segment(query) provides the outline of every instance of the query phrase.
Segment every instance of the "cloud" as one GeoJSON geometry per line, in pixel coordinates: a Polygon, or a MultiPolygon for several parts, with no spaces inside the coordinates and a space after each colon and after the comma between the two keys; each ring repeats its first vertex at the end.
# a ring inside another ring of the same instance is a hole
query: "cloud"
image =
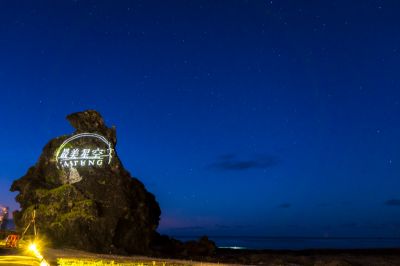
{"type": "Polygon", "coordinates": [[[254,227],[250,225],[231,225],[219,224],[215,224],[215,228],[218,229],[222,230],[235,229],[248,229],[254,227]]]}
{"type": "Polygon", "coordinates": [[[400,207],[400,200],[398,199],[391,199],[386,201],[383,203],[387,206],[396,206],[400,207]]]}
{"type": "Polygon", "coordinates": [[[180,231],[185,231],[200,230],[206,229],[206,227],[202,226],[189,226],[185,227],[177,227],[171,228],[169,229],[180,231]]]}
{"type": "Polygon", "coordinates": [[[227,154],[224,154],[220,156],[219,157],[220,160],[231,160],[235,158],[236,156],[235,154],[231,153],[227,154]]]}
{"type": "Polygon", "coordinates": [[[283,203],[277,206],[280,208],[290,208],[292,205],[289,203],[283,203]]]}
{"type": "Polygon", "coordinates": [[[240,171],[252,169],[264,169],[269,168],[275,166],[279,163],[279,159],[275,156],[267,155],[256,156],[255,158],[246,160],[240,159],[236,159],[237,156],[233,154],[227,154],[219,157],[219,158],[216,162],[212,163],[209,167],[213,169],[225,171],[240,171]]]}
{"type": "Polygon", "coordinates": [[[214,226],[218,229],[231,229],[232,227],[233,226],[225,225],[217,224],[214,226]]]}

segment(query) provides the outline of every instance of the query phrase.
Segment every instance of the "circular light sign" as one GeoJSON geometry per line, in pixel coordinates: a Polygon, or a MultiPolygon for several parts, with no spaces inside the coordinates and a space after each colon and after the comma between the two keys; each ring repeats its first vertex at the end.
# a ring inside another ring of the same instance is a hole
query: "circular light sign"
{"type": "Polygon", "coordinates": [[[56,151],[56,160],[58,168],[70,168],[93,167],[101,167],[106,164],[110,164],[111,162],[113,151],[112,144],[104,137],[98,134],[92,133],[82,133],[73,136],[64,141],[56,151]]]}

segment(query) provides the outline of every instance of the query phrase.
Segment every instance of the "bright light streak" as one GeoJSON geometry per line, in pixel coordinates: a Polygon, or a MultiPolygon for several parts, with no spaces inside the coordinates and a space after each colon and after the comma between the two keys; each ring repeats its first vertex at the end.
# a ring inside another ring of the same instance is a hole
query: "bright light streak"
{"type": "Polygon", "coordinates": [[[33,253],[36,258],[40,260],[40,266],[50,266],[44,258],[38,249],[37,245],[35,243],[31,243],[28,248],[30,252],[31,251],[33,253]]]}
{"type": "Polygon", "coordinates": [[[29,245],[29,249],[35,256],[36,257],[41,260],[43,259],[43,257],[40,253],[35,243],[33,243],[29,245]]]}
{"type": "Polygon", "coordinates": [[[40,264],[40,266],[50,266],[44,259],[40,264]]]}

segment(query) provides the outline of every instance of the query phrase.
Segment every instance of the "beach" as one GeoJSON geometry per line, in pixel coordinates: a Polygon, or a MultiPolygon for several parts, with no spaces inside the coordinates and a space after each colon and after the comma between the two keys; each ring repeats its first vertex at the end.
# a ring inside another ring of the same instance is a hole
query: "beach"
{"type": "MultiPolygon", "coordinates": [[[[104,263],[103,265],[113,265],[105,263],[125,263],[123,265],[208,265],[271,265],[275,266],[282,265],[311,265],[320,266],[324,265],[333,266],[349,266],[354,265],[377,266],[391,266],[400,265],[400,249],[388,249],[328,250],[304,250],[300,251],[256,250],[246,250],[218,249],[215,255],[206,257],[177,258],[137,256],[125,256],[109,254],[99,254],[69,249],[49,249],[44,252],[45,258],[49,261],[51,265],[56,265],[57,261],[63,260],[68,263],[75,261],[76,265],[80,262],[104,263]]],[[[73,265],[71,264],[62,264],[65,265],[73,265]]]]}

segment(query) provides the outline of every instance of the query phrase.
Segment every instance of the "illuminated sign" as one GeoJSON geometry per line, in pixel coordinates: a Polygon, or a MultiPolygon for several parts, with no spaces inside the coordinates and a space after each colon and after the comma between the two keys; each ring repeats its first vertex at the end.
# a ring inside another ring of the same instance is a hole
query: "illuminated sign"
{"type": "Polygon", "coordinates": [[[112,144],[104,137],[98,134],[92,133],[82,133],[73,136],[64,141],[57,150],[56,155],[57,168],[67,168],[74,169],[82,167],[102,167],[107,164],[111,163],[113,152],[112,144]]]}

